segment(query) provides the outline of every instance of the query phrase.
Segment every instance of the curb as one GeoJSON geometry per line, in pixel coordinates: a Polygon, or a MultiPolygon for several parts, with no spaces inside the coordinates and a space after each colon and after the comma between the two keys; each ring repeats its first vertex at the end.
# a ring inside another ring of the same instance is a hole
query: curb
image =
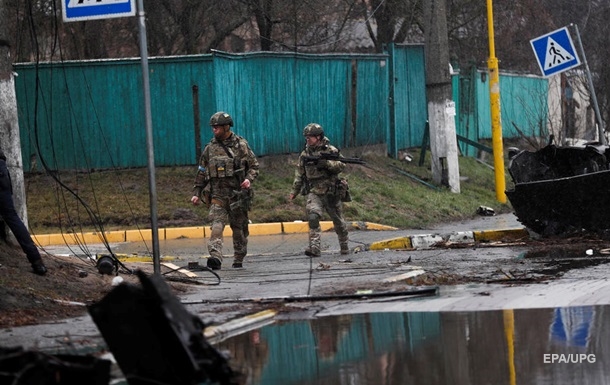
{"type": "MultiPolygon", "coordinates": [[[[152,229],[143,229],[141,230],[128,230],[108,231],[103,234],[96,232],[92,232],[56,234],[32,234],[32,238],[38,247],[61,245],[69,245],[103,243],[106,241],[110,243],[152,241],[152,229]]],[[[308,222],[296,221],[294,222],[284,222],[253,224],[249,225],[249,236],[305,233],[309,231],[308,222]]],[[[211,226],[198,226],[194,227],[174,228],[158,228],[158,240],[166,240],[186,238],[200,239],[209,237],[211,233],[211,226]]],[[[348,227],[355,230],[398,230],[397,228],[374,223],[355,221],[347,221],[348,227]]],[[[333,230],[333,221],[323,221],[319,223],[323,231],[333,230]]],[[[223,233],[223,237],[232,237],[232,231],[227,225],[223,233]]]]}
{"type": "Polygon", "coordinates": [[[487,230],[479,231],[454,232],[443,234],[430,234],[416,235],[401,237],[375,242],[368,245],[367,249],[372,251],[393,249],[394,250],[407,250],[428,249],[451,244],[467,244],[486,243],[504,241],[517,241],[531,237],[526,228],[515,228],[513,229],[487,230]]]}

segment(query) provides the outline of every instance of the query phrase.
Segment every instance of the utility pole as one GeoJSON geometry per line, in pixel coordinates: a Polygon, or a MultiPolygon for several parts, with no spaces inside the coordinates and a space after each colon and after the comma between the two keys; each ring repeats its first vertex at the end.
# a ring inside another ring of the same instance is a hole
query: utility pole
{"type": "Polygon", "coordinates": [[[501,203],[506,203],[505,184],[504,161],[501,118],[499,74],[498,61],[495,55],[494,28],[493,19],[493,7],[492,0],[487,0],[489,44],[490,54],[488,61],[489,78],[490,102],[492,125],[492,144],[494,160],[494,166],[496,193],[496,199],[501,203]]]}
{"type": "Polygon", "coordinates": [[[10,173],[13,187],[13,198],[16,210],[19,216],[27,227],[28,225],[23,170],[23,166],[21,149],[16,98],[12,62],[10,52],[10,43],[8,27],[8,13],[7,6],[8,0],[0,0],[0,145],[7,158],[6,162],[10,173]]]}
{"type": "Polygon", "coordinates": [[[446,0],[429,0],[423,2],[424,6],[426,81],[426,85],[428,104],[428,115],[430,134],[430,145],[432,162],[432,175],[435,183],[449,187],[452,193],[460,193],[460,185],[457,141],[455,123],[456,108],[455,103],[452,99],[452,92],[448,45],[448,38],[446,14],[446,0]]]}

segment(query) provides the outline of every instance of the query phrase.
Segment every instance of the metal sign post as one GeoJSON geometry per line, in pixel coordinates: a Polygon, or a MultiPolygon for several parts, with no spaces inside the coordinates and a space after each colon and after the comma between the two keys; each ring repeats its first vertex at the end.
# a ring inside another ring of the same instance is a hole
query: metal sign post
{"type": "Polygon", "coordinates": [[[601,116],[591,75],[587,62],[579,32],[577,25],[571,24],[575,28],[576,32],[577,40],[579,44],[579,47],[583,57],[583,62],[585,66],[587,77],[594,109],[596,115],[596,119],[598,123],[598,132],[599,140],[602,145],[606,145],[607,143],[605,135],[605,130],[601,116]]]}
{"type": "MultiPolygon", "coordinates": [[[[153,265],[155,274],[160,274],[160,261],[157,216],[157,201],[152,123],[149,78],[147,43],[143,0],[138,0],[137,8],[140,40],[140,50],[142,66],[145,121],[146,127],[147,150],[149,181],[150,209],[152,238],[153,244],[153,265]]],[[[75,21],[134,16],[136,9],[134,5],[135,0],[62,0],[64,21],[75,21]]]]}
{"type": "Polygon", "coordinates": [[[147,149],[149,179],[151,222],[151,226],[153,246],[153,262],[155,274],[160,274],[160,260],[157,215],[157,201],[155,171],[153,136],[151,112],[148,61],[147,43],[144,6],[143,5],[143,0],[138,0],[138,15],[140,35],[140,51],[142,64],[143,86],[145,115],[146,127],[147,149]]]}

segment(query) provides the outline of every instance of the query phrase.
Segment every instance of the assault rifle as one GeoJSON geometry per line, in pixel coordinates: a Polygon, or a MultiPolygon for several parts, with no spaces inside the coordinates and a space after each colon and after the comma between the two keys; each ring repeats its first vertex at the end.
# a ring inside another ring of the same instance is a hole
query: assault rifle
{"type": "Polygon", "coordinates": [[[230,203],[230,209],[235,210],[241,207],[246,211],[250,211],[251,206],[251,202],[253,195],[252,189],[241,189],[239,190],[233,190],[233,198],[236,198],[236,202],[230,203]]]}
{"type": "Polygon", "coordinates": [[[339,153],[320,153],[320,156],[302,156],[303,161],[307,164],[317,164],[321,160],[327,160],[340,161],[344,163],[361,164],[366,164],[365,160],[358,158],[349,158],[341,156],[339,153]]]}
{"type": "MultiPolygon", "coordinates": [[[[233,190],[233,197],[231,198],[236,198],[236,201],[230,204],[230,209],[235,210],[240,207],[244,209],[245,211],[249,211],[251,207],[251,203],[253,196],[253,192],[251,188],[249,189],[243,189],[233,190]]],[[[245,177],[245,171],[244,167],[239,169],[235,170],[235,174],[238,184],[244,181],[245,177]]]]}

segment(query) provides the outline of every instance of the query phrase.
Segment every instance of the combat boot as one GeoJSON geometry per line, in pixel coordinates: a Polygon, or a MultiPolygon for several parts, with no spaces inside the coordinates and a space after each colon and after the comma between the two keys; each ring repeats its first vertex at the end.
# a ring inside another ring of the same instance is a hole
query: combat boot
{"type": "Polygon", "coordinates": [[[222,263],[220,259],[216,257],[210,256],[207,260],[207,267],[212,270],[220,270],[221,268],[222,263]]]}
{"type": "Polygon", "coordinates": [[[233,269],[234,268],[240,269],[238,268],[243,268],[243,257],[234,256],[234,261],[232,265],[233,269]]]}
{"type": "Polygon", "coordinates": [[[321,257],[321,244],[320,233],[319,229],[309,229],[309,247],[306,248],[305,253],[307,256],[314,257],[321,257]]]}
{"type": "Polygon", "coordinates": [[[347,242],[341,242],[340,245],[340,254],[345,255],[346,255],[350,253],[350,250],[348,246],[347,242]]]}
{"type": "Polygon", "coordinates": [[[307,256],[314,257],[320,257],[321,255],[320,249],[319,248],[307,247],[305,251],[305,253],[307,256]]]}

